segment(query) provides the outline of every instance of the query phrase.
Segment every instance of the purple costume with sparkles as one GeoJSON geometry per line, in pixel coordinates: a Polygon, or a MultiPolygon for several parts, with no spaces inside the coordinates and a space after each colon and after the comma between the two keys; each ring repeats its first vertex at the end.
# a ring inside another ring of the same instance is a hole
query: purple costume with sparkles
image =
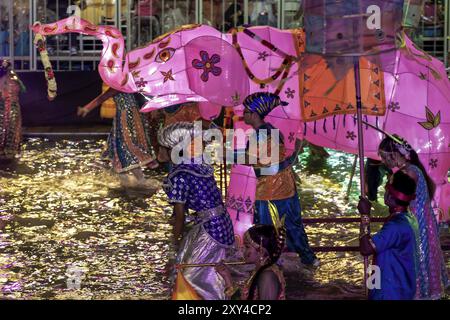
{"type": "Polygon", "coordinates": [[[10,160],[20,153],[22,138],[22,121],[19,100],[19,94],[21,90],[20,80],[16,79],[10,74],[5,74],[2,80],[4,81],[0,88],[0,160],[3,159],[10,160]]]}
{"type": "MultiPolygon", "coordinates": [[[[177,263],[218,263],[227,258],[234,243],[234,233],[231,219],[224,207],[221,193],[216,184],[213,167],[203,164],[181,164],[174,166],[164,183],[164,189],[167,194],[170,203],[183,203],[187,209],[195,210],[194,219],[195,224],[184,237],[177,256],[177,263]]],[[[206,300],[217,300],[225,299],[224,291],[225,291],[223,280],[217,274],[213,268],[187,268],[182,271],[185,278],[202,298],[206,300]]]]}

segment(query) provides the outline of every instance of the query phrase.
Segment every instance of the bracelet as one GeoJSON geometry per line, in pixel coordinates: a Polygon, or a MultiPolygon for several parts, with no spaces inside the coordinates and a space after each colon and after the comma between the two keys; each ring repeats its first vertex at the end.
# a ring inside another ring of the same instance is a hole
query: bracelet
{"type": "Polygon", "coordinates": [[[364,215],[361,215],[361,220],[363,224],[369,224],[370,222],[370,216],[366,214],[362,214],[364,215]]]}

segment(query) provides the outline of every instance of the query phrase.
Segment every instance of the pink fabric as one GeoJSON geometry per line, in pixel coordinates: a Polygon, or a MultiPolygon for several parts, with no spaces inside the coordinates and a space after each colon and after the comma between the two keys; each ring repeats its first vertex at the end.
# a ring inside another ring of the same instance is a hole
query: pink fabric
{"type": "MultiPolygon", "coordinates": [[[[69,18],[52,24],[34,26],[33,31],[48,35],[54,35],[67,32],[76,32],[95,36],[102,40],[104,45],[99,70],[102,80],[111,87],[126,92],[141,92],[152,97],[141,111],[146,112],[168,106],[173,102],[196,101],[241,108],[240,104],[248,94],[259,91],[279,92],[280,98],[290,104],[273,110],[266,119],[284,134],[288,156],[293,151],[296,138],[302,137],[314,144],[356,154],[358,145],[356,122],[351,115],[341,115],[307,123],[302,122],[300,108],[299,68],[303,66],[297,63],[293,64],[285,81],[280,84],[281,78],[270,80],[285,59],[283,53],[294,56],[301,54],[300,48],[306,39],[297,39],[290,30],[280,30],[266,26],[250,28],[256,35],[276,46],[277,50],[272,50],[242,32],[236,35],[243,57],[233,48],[231,35],[222,33],[209,26],[184,26],[142,48],[135,49],[125,54],[123,37],[117,29],[107,26],[95,26],[84,20],[75,25],[69,18]],[[246,72],[242,57],[255,78],[268,79],[266,84],[262,85],[252,80],[246,72]]],[[[383,117],[363,117],[366,121],[391,133],[397,133],[406,139],[418,153],[427,171],[437,184],[436,201],[447,212],[450,200],[441,195],[442,189],[447,187],[447,173],[450,166],[449,146],[450,140],[450,85],[442,62],[425,54],[406,38],[404,47],[396,51],[393,59],[386,61],[392,65],[393,74],[386,71],[384,87],[388,110],[383,117]],[[428,130],[420,124],[427,123],[428,130]]],[[[364,126],[365,156],[378,159],[377,150],[383,134],[364,126]]],[[[255,182],[250,171],[249,176],[231,181],[229,194],[237,197],[241,194],[250,195],[255,182]]]]}

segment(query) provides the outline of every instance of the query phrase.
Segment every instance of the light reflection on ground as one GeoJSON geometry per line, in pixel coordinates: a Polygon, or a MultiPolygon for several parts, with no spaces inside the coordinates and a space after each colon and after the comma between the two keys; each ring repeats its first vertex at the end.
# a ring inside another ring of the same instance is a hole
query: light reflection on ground
{"type": "MultiPolygon", "coordinates": [[[[170,282],[165,272],[166,263],[171,253],[169,239],[171,228],[168,222],[171,211],[162,190],[149,199],[142,198],[127,194],[120,190],[116,178],[97,164],[105,140],[59,141],[50,141],[42,139],[30,139],[24,147],[23,155],[15,166],[0,168],[0,279],[1,297],[19,299],[168,299],[170,292],[170,282]],[[73,266],[84,272],[80,291],[67,289],[67,280],[73,266]]],[[[357,173],[349,201],[345,201],[345,193],[354,156],[332,151],[328,160],[320,160],[304,152],[296,169],[301,180],[299,187],[304,217],[356,216],[355,206],[358,196],[357,173]]],[[[361,285],[362,273],[362,260],[358,253],[339,253],[318,253],[323,265],[315,272],[299,267],[295,257],[285,256],[289,299],[335,299],[364,298],[361,285]]],[[[321,224],[306,226],[312,246],[348,246],[357,244],[358,224],[321,224]]],[[[146,171],[153,178],[160,181],[165,173],[146,171]]],[[[380,216],[386,213],[380,204],[376,209],[380,216]]]]}

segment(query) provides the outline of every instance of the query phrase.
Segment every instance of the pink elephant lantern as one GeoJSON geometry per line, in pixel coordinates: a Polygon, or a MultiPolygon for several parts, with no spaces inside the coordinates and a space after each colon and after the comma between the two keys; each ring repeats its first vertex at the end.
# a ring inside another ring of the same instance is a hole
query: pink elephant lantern
{"type": "MultiPolygon", "coordinates": [[[[405,138],[418,153],[423,164],[437,186],[434,204],[436,208],[440,207],[445,214],[441,215],[441,219],[448,220],[448,210],[450,203],[450,198],[444,196],[444,190],[448,187],[447,174],[450,167],[449,147],[450,141],[450,113],[445,111],[450,107],[450,84],[442,63],[419,49],[403,34],[403,46],[396,51],[394,73],[384,72],[384,94],[386,98],[387,109],[385,116],[364,116],[363,120],[392,134],[397,134],[405,138]]],[[[358,146],[356,121],[352,115],[339,115],[329,119],[323,119],[303,124],[303,137],[311,143],[356,154],[358,146]]],[[[378,146],[384,135],[368,126],[364,125],[365,156],[378,160],[378,146]]]]}
{"type": "MultiPolygon", "coordinates": [[[[47,35],[53,35],[69,32],[77,32],[96,36],[103,41],[104,45],[99,71],[103,81],[112,87],[125,92],[140,92],[153,97],[141,111],[145,112],[188,101],[197,101],[214,105],[235,106],[240,104],[248,93],[267,91],[278,93],[282,100],[290,103],[286,106],[275,108],[266,119],[279,128],[285,138],[288,154],[294,150],[295,139],[302,137],[317,145],[353,153],[357,152],[354,121],[352,115],[338,115],[308,123],[302,123],[301,98],[308,94],[305,90],[313,89],[317,86],[330,87],[334,85],[340,86],[342,82],[330,83],[330,79],[313,81],[310,87],[305,87],[305,67],[297,57],[301,57],[304,50],[304,35],[302,30],[280,30],[269,27],[254,27],[230,34],[223,34],[208,26],[190,25],[181,27],[156,39],[146,47],[133,50],[124,56],[123,37],[115,28],[106,26],[95,26],[81,19],[81,26],[73,26],[70,18],[47,25],[35,25],[32,31],[47,35]],[[235,50],[230,50],[232,44],[235,50]]],[[[447,185],[446,178],[449,166],[449,107],[449,85],[442,63],[418,50],[404,35],[405,45],[394,54],[399,58],[397,73],[384,73],[383,83],[387,109],[386,116],[366,115],[365,120],[392,133],[398,133],[407,139],[419,153],[421,158],[431,171],[431,175],[440,186],[447,185]]],[[[246,195],[253,201],[251,194],[254,182],[253,173],[235,165],[231,172],[232,178],[228,194],[230,198],[247,200],[246,195]],[[234,173],[242,178],[234,179],[234,173]]],[[[382,137],[376,130],[365,128],[365,155],[376,158],[377,147],[382,137]]],[[[351,94],[340,96],[339,105],[350,105],[355,96],[351,94]]],[[[444,211],[448,211],[449,199],[441,196],[437,199],[444,211]]],[[[371,69],[367,74],[363,74],[362,82],[368,82],[376,71],[371,69]]],[[[235,230],[243,230],[248,226],[249,220],[242,229],[240,220],[235,222],[235,230]]],[[[369,105],[370,100],[368,95],[362,99],[364,104],[369,105]]],[[[237,211],[229,205],[229,210],[234,217],[237,211]]]]}

